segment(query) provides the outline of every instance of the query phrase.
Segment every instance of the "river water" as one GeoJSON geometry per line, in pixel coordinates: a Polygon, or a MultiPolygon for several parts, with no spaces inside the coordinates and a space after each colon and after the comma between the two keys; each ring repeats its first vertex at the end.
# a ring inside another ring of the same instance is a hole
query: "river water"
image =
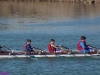
{"type": "MultiPolygon", "coordinates": [[[[55,39],[56,41],[55,45],[56,44],[57,45],[61,44],[70,48],[71,49],[77,49],[76,45],[77,41],[79,41],[81,36],[83,35],[87,37],[87,43],[94,46],[98,48],[100,48],[99,41],[100,43],[100,5],[90,4],[73,3],[59,2],[22,2],[0,1],[0,45],[3,45],[9,47],[10,49],[23,51],[23,45],[26,43],[26,39],[31,39],[32,41],[32,45],[41,49],[46,50],[47,50],[47,46],[51,38],[55,39]]],[[[88,58],[84,57],[85,58],[38,58],[38,60],[33,60],[29,58],[19,59],[0,59],[0,73],[1,75],[4,71],[5,72],[10,75],[69,75],[92,75],[97,74],[95,75],[100,75],[100,69],[99,65],[100,63],[100,59],[98,58],[91,58],[93,57],[88,58]]]]}

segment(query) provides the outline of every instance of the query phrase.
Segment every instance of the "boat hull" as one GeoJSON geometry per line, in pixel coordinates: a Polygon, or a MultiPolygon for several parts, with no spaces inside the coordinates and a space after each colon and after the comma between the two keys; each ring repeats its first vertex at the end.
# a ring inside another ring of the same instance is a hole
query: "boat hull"
{"type": "Polygon", "coordinates": [[[0,55],[0,58],[23,58],[30,57],[35,58],[40,57],[38,58],[45,57],[85,57],[96,56],[100,56],[100,54],[53,54],[51,55],[0,55]]]}
{"type": "Polygon", "coordinates": [[[26,57],[30,58],[29,57],[36,58],[40,57],[38,58],[45,57],[86,57],[95,56],[99,56],[100,54],[100,50],[96,50],[95,52],[91,52],[87,54],[83,53],[81,53],[77,50],[73,50],[73,52],[68,53],[70,52],[62,53],[57,53],[53,54],[46,51],[45,51],[40,54],[38,52],[32,53],[27,53],[19,51],[11,50],[14,52],[12,53],[7,52],[5,53],[0,53],[0,58],[28,58],[26,57]]]}

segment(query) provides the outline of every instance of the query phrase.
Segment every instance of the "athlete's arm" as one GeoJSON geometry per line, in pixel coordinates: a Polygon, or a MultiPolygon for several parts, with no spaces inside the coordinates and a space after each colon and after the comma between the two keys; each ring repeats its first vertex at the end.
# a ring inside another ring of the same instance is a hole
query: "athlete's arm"
{"type": "Polygon", "coordinates": [[[57,47],[53,44],[51,44],[52,47],[57,48],[59,47],[57,47]]]}

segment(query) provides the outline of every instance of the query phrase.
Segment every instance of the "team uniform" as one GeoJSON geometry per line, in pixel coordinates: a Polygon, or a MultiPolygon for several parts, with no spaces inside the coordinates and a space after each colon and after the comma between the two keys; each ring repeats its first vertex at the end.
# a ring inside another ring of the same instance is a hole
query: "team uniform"
{"type": "Polygon", "coordinates": [[[79,41],[77,45],[77,47],[79,51],[84,53],[93,52],[95,50],[92,48],[87,46],[85,41],[79,41]]]}
{"type": "Polygon", "coordinates": [[[61,52],[61,50],[59,50],[51,46],[51,44],[48,44],[48,49],[50,53],[54,53],[61,52]]]}
{"type": "Polygon", "coordinates": [[[30,44],[25,44],[24,47],[25,52],[26,51],[33,52],[34,51],[30,44]]]}
{"type": "Polygon", "coordinates": [[[80,52],[87,53],[89,52],[89,48],[86,46],[86,42],[84,41],[79,41],[77,45],[77,47],[80,52]]]}

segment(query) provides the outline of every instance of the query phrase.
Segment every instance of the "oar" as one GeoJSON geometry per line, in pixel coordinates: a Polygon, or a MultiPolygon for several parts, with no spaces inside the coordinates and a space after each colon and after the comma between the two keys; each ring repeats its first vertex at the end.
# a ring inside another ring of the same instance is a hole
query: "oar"
{"type": "Polygon", "coordinates": [[[5,46],[1,46],[3,49],[3,47],[7,49],[8,50],[10,54],[9,55],[13,54],[12,53],[12,50],[5,46]]]}
{"type": "MultiPolygon", "coordinates": [[[[30,57],[32,59],[38,60],[33,54],[32,56],[30,51],[27,55],[27,52],[26,51],[26,55],[30,57]]],[[[34,52],[34,48],[36,47],[31,48],[33,49],[33,53],[34,52]]]]}
{"type": "Polygon", "coordinates": [[[67,47],[60,45],[59,44],[60,49],[64,49],[65,50],[68,52],[72,52],[72,50],[71,50],[67,47]]]}
{"type": "Polygon", "coordinates": [[[39,60],[33,55],[29,55],[31,59],[35,60],[39,60]]]}
{"type": "Polygon", "coordinates": [[[31,55],[31,52],[27,52],[25,53],[26,57],[27,57],[27,56],[32,59],[39,60],[33,55],[35,54],[31,55]]]}
{"type": "Polygon", "coordinates": [[[35,47],[33,47],[33,50],[37,50],[35,51],[39,52],[39,56],[42,52],[45,52],[43,50],[35,47]]]}

